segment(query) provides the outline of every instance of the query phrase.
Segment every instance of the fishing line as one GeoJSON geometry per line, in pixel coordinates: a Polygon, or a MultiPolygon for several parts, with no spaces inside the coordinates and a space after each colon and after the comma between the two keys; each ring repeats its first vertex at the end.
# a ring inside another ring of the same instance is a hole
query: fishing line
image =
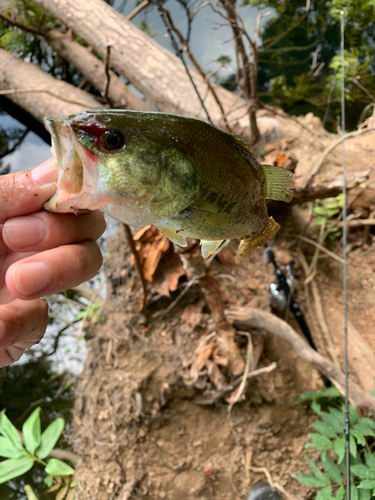
{"type": "Polygon", "coordinates": [[[342,176],[343,188],[342,186],[343,198],[343,281],[344,304],[344,328],[345,358],[345,416],[346,456],[346,472],[347,478],[346,482],[347,490],[347,500],[351,500],[350,473],[350,430],[349,407],[349,393],[348,370],[348,336],[347,317],[348,313],[347,294],[347,201],[346,178],[345,138],[345,81],[344,74],[345,68],[344,45],[344,11],[340,11],[341,23],[341,64],[342,68],[341,79],[341,115],[342,139],[342,163],[343,169],[342,176]]]}
{"type": "Polygon", "coordinates": [[[172,44],[177,56],[180,58],[184,66],[186,72],[188,76],[197,95],[201,105],[207,117],[208,122],[212,125],[214,124],[211,119],[208,111],[197,88],[193,79],[183,56],[183,50],[179,46],[175,38],[169,21],[166,15],[161,6],[160,2],[158,2],[157,7],[161,18],[164,24],[168,34],[171,40],[172,44]]]}

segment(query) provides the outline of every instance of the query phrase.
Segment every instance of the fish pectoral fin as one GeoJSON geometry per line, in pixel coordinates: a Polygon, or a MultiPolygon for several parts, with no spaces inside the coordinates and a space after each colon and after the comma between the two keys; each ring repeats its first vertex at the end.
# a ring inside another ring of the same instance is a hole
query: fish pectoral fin
{"type": "Polygon", "coordinates": [[[224,240],[217,241],[213,241],[201,240],[200,244],[201,244],[202,255],[205,259],[206,258],[212,255],[220,246],[223,242],[224,240]]]}
{"type": "Polygon", "coordinates": [[[269,240],[276,234],[280,227],[280,225],[274,221],[272,217],[270,217],[268,226],[264,230],[263,232],[252,239],[242,239],[239,246],[236,258],[236,262],[239,263],[243,258],[254,250],[258,247],[265,244],[269,240]]]}
{"type": "Polygon", "coordinates": [[[179,234],[175,231],[171,229],[167,228],[163,228],[157,227],[171,242],[183,247],[187,247],[187,240],[185,236],[179,234]]]}
{"type": "Polygon", "coordinates": [[[265,178],[262,193],[265,198],[280,201],[289,202],[293,199],[294,178],[293,174],[287,170],[285,168],[267,165],[260,165],[265,178]]]}

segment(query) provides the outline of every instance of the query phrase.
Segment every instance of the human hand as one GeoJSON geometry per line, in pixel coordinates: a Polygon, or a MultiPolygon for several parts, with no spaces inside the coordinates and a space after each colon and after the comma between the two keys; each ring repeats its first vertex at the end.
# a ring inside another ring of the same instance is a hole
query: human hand
{"type": "Polygon", "coordinates": [[[0,367],[8,365],[19,359],[25,350],[41,340],[45,332],[48,321],[48,304],[38,297],[59,292],[75,286],[95,276],[102,263],[102,255],[95,241],[105,231],[105,222],[101,211],[96,211],[76,216],[71,214],[53,214],[42,210],[42,204],[52,197],[56,189],[57,168],[50,168],[53,158],[32,170],[0,176],[0,367]]]}

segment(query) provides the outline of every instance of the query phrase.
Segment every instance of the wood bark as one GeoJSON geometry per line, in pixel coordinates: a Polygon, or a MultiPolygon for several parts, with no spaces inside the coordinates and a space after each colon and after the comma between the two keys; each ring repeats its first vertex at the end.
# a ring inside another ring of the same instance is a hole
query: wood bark
{"type": "MultiPolygon", "coordinates": [[[[191,116],[202,119],[206,118],[194,89],[179,58],[155,42],[102,0],[63,0],[35,0],[35,3],[59,19],[90,45],[104,61],[106,55],[107,47],[111,45],[111,67],[133,84],[157,110],[191,116]]],[[[221,87],[215,87],[232,129],[239,135],[249,135],[248,120],[239,121],[239,117],[243,117],[245,102],[221,87]],[[237,109],[242,105],[242,109],[237,109]]],[[[222,114],[217,104],[209,92],[205,101],[206,106],[214,123],[218,126],[222,126],[222,114]]],[[[207,94],[207,85],[198,73],[191,70],[192,77],[201,95],[207,94]]]]}
{"type": "MultiPolygon", "coordinates": [[[[88,48],[84,47],[77,42],[72,37],[58,29],[53,28],[47,32],[40,38],[50,45],[52,49],[64,59],[75,66],[83,75],[101,94],[104,98],[106,92],[107,82],[107,77],[105,69],[105,64],[94,55],[88,48]]],[[[109,76],[110,80],[107,95],[107,99],[112,107],[143,111],[148,111],[151,109],[144,101],[128,88],[113,71],[109,70],[109,76]]]]}
{"type": "Polygon", "coordinates": [[[0,87],[1,91],[5,92],[6,97],[25,110],[40,122],[43,122],[44,117],[50,115],[56,117],[63,117],[70,114],[89,109],[94,109],[99,107],[98,101],[87,93],[65,82],[56,79],[32,63],[25,62],[5,50],[0,48],[0,87]]]}

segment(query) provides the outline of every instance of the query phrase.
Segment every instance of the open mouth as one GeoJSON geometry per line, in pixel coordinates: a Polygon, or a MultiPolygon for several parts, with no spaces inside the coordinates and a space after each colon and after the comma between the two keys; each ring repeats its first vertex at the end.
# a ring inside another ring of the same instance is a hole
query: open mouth
{"type": "Polygon", "coordinates": [[[59,171],[58,178],[58,187],[67,193],[72,194],[77,194],[82,190],[83,182],[83,167],[82,162],[77,150],[77,142],[71,128],[64,119],[59,119],[46,116],[45,121],[46,128],[51,133],[53,147],[56,152],[59,171]]]}

